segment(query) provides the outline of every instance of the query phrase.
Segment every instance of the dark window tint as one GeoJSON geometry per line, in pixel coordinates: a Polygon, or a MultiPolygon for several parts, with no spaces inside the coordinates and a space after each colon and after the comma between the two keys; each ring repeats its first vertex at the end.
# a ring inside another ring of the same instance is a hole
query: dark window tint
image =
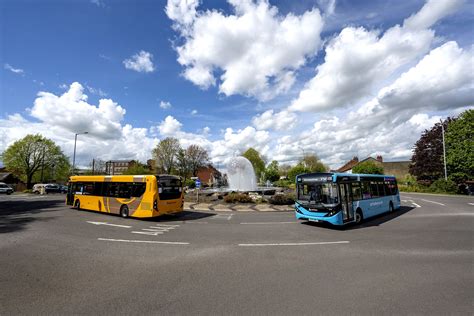
{"type": "Polygon", "coordinates": [[[372,197],[370,189],[370,183],[365,181],[363,182],[361,182],[362,198],[365,199],[370,199],[372,197]]]}
{"type": "Polygon", "coordinates": [[[383,182],[378,182],[378,185],[377,183],[378,188],[379,196],[384,196],[386,195],[383,182]]]}
{"type": "Polygon", "coordinates": [[[131,196],[134,197],[138,197],[142,196],[145,192],[146,187],[146,183],[133,183],[131,187],[131,196]]]}
{"type": "Polygon", "coordinates": [[[362,193],[361,186],[360,182],[355,182],[353,183],[352,184],[352,196],[354,201],[361,200],[362,198],[362,193]]]}
{"type": "Polygon", "coordinates": [[[103,195],[103,191],[104,183],[102,182],[95,182],[94,184],[94,188],[93,195],[97,196],[101,196],[103,195]]]}
{"type": "Polygon", "coordinates": [[[370,184],[370,189],[372,197],[373,198],[379,197],[381,195],[379,195],[377,182],[371,181],[370,184]]]}

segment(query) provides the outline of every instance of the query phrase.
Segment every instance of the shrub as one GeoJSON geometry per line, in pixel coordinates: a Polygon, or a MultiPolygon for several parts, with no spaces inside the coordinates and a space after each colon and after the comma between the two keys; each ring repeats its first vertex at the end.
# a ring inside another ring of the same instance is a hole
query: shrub
{"type": "Polygon", "coordinates": [[[439,179],[435,181],[434,181],[429,188],[431,192],[438,193],[456,193],[457,191],[457,186],[454,182],[450,180],[439,179]]]}
{"type": "Polygon", "coordinates": [[[287,179],[281,179],[283,180],[279,180],[274,182],[274,186],[288,188],[292,183],[292,181],[287,179]]]}
{"type": "Polygon", "coordinates": [[[242,193],[230,193],[224,197],[224,201],[227,203],[252,203],[253,201],[253,200],[249,195],[242,193]]]}
{"type": "Polygon", "coordinates": [[[185,186],[188,186],[186,187],[193,189],[191,188],[195,188],[195,181],[191,179],[187,179],[185,182],[185,186]]]}
{"type": "Polygon", "coordinates": [[[295,196],[292,194],[276,194],[269,199],[269,203],[275,205],[289,205],[294,204],[295,200],[295,196]]]}

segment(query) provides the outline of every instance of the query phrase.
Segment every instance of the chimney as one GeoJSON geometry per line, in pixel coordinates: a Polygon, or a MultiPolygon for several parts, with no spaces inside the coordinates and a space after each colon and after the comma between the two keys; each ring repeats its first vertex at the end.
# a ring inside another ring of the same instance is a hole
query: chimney
{"type": "Polygon", "coordinates": [[[377,155],[376,160],[382,163],[383,161],[383,157],[381,155],[377,155]]]}
{"type": "Polygon", "coordinates": [[[357,162],[359,161],[358,157],[356,156],[354,156],[352,160],[352,161],[357,162]]]}

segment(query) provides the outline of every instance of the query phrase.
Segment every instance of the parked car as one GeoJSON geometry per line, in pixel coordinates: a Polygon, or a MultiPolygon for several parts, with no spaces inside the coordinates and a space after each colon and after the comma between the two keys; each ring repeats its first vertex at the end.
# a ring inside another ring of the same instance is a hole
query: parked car
{"type": "Polygon", "coordinates": [[[14,192],[13,188],[12,188],[6,184],[4,183],[0,183],[0,193],[6,193],[8,195],[12,194],[14,192]]]}
{"type": "Polygon", "coordinates": [[[45,184],[35,184],[32,189],[32,193],[40,194],[43,188],[44,190],[45,188],[45,184]]]}
{"type": "Polygon", "coordinates": [[[68,189],[69,188],[65,185],[60,185],[60,192],[63,193],[67,193],[68,189]]]}
{"type": "Polygon", "coordinates": [[[50,193],[61,193],[61,189],[59,185],[55,184],[46,184],[45,187],[45,191],[47,194],[50,193]]]}

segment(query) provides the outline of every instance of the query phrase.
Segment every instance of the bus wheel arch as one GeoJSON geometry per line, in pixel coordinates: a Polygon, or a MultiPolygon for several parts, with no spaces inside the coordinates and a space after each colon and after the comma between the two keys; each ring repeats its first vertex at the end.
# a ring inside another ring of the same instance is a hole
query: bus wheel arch
{"type": "Polygon", "coordinates": [[[358,208],[357,209],[355,213],[355,222],[356,224],[360,224],[363,220],[364,216],[363,218],[363,213],[361,208],[360,207],[358,208]]]}
{"type": "Polygon", "coordinates": [[[394,208],[393,203],[391,200],[389,203],[389,211],[390,213],[394,211],[394,208]]]}
{"type": "Polygon", "coordinates": [[[74,209],[75,207],[78,211],[80,208],[80,203],[79,199],[76,199],[74,203],[74,209]]]}
{"type": "Polygon", "coordinates": [[[124,218],[130,217],[129,216],[129,209],[127,205],[125,204],[123,204],[120,209],[120,216],[124,218]]]}

